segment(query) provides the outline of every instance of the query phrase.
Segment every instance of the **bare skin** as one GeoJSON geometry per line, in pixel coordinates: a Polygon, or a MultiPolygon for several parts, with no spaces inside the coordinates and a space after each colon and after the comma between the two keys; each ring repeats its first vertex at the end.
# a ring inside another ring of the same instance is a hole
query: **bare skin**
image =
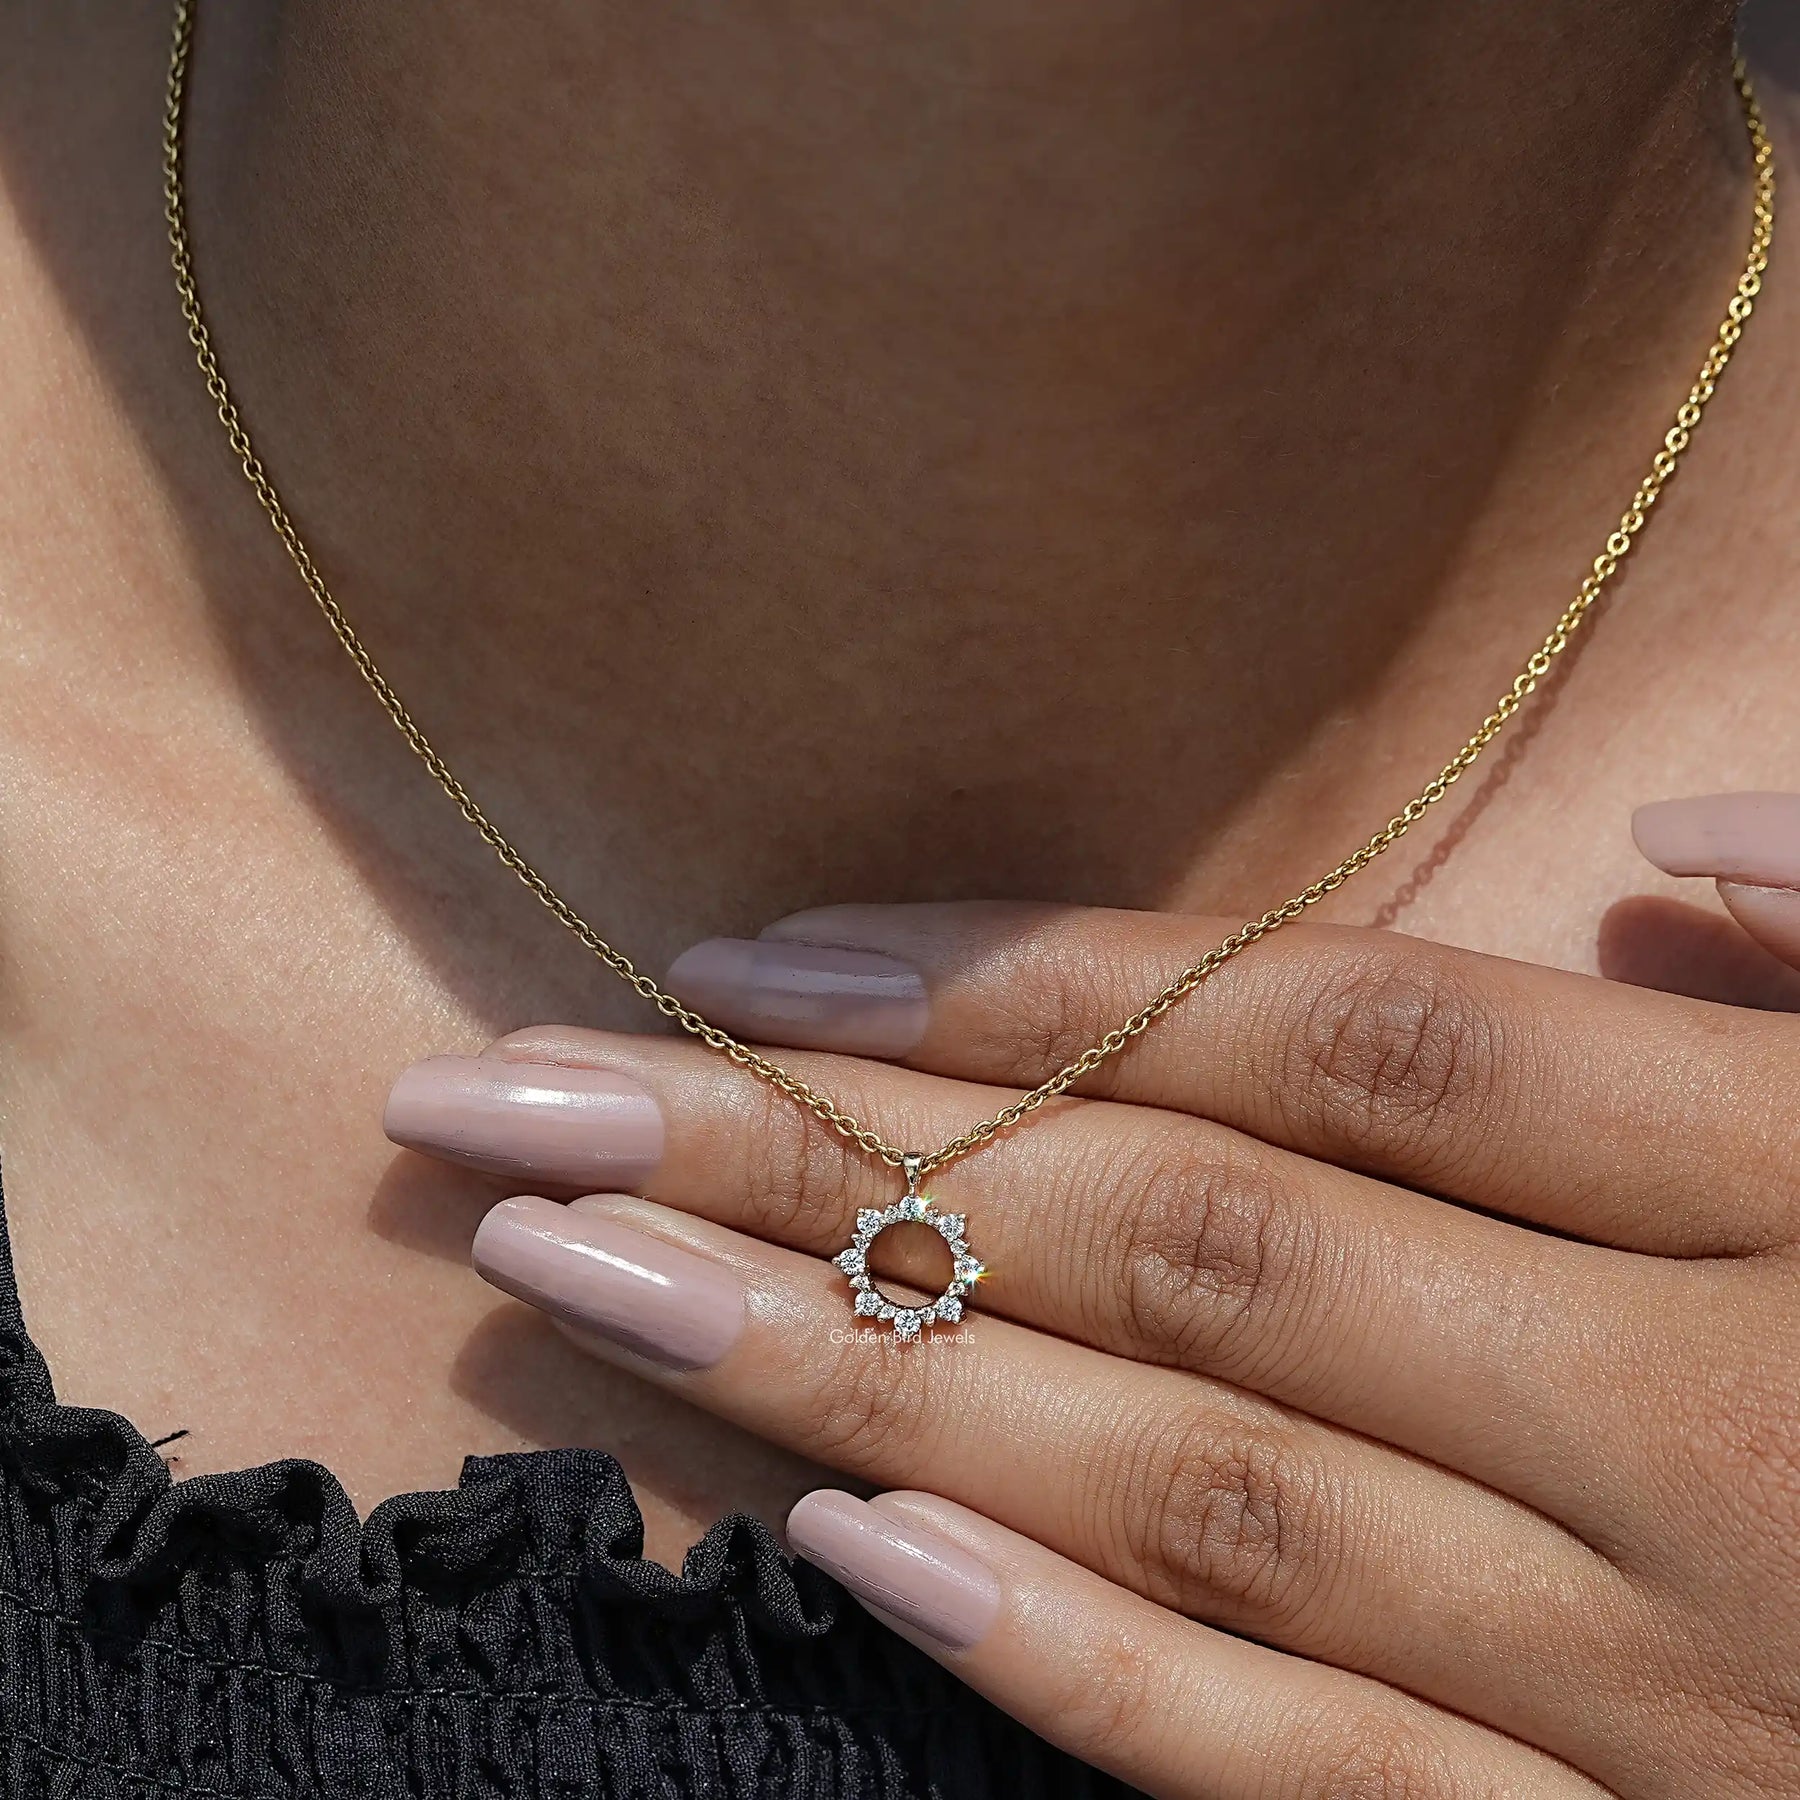
{"type": "MultiPolygon", "coordinates": [[[[585,908],[654,969],[690,941],[826,901],[1003,895],[1233,914],[1259,910],[1329,865],[1443,761],[1556,612],[1621,507],[1717,322],[1746,231],[1744,157],[1720,70],[1720,8],[1567,6],[1569,30],[1488,41],[1457,8],[1399,7],[1379,30],[1323,5],[1047,9],[1027,39],[970,7],[897,29],[886,8],[846,9],[830,36],[772,6],[717,41],[677,9],[544,8],[491,42],[493,9],[336,4],[284,17],[216,7],[196,75],[196,224],[221,347],[284,486],[390,671],[497,816],[585,908]]],[[[731,1506],[777,1515],[812,1479],[804,1463],[572,1352],[469,1278],[466,1240],[496,1185],[398,1157],[379,1135],[380,1098],[404,1063],[544,1018],[636,1029],[643,1017],[507,882],[411,764],[310,611],[219,444],[172,313],[155,190],[162,19],[97,3],[9,11],[0,101],[0,590],[6,1174],[29,1314],[67,1398],[122,1409],[154,1437],[182,1427],[181,1474],[299,1453],[328,1461],[360,1501],[452,1480],[463,1452],[592,1441],[621,1453],[665,1559],[731,1506]]],[[[1669,794],[1792,784],[1800,552],[1775,528],[1800,505],[1800,292],[1777,271],[1752,335],[1620,598],[1525,748],[1476,802],[1346,893],[1333,916],[1542,962],[1781,1004],[1794,978],[1706,923],[1628,903],[1672,891],[1630,849],[1631,806],[1669,794]]],[[[1791,156],[1792,104],[1769,96],[1791,156]]]]}

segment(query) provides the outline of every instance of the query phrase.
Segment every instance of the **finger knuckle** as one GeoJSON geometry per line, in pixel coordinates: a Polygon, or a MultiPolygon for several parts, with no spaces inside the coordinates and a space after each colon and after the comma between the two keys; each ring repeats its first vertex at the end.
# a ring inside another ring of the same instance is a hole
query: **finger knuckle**
{"type": "Polygon", "coordinates": [[[977,1065],[992,1078],[1023,1086],[1033,1086],[1081,1056],[1101,1030],[1108,1010],[1102,1003],[1102,976],[1086,963],[1053,963],[1049,949],[1022,952],[1009,980],[997,986],[993,1004],[975,1029],[971,1047],[977,1065]]]}
{"type": "Polygon", "coordinates": [[[1290,1740],[1291,1778],[1280,1788],[1302,1800],[1445,1800],[1468,1791],[1440,1738],[1421,1723],[1404,1719],[1391,1711],[1351,1710],[1324,1714],[1290,1740]]]}
{"type": "Polygon", "coordinates": [[[1279,1433],[1189,1424],[1154,1438],[1146,1453],[1120,1463],[1119,1479],[1127,1484],[1127,1552],[1153,1598],[1183,1613],[1270,1625],[1290,1621],[1314,1607],[1327,1569],[1335,1509],[1329,1478],[1320,1463],[1279,1433]]]}
{"type": "Polygon", "coordinates": [[[1288,1041],[1284,1084],[1334,1140],[1351,1151],[1435,1148],[1468,1117],[1486,1112],[1500,1095],[1502,1025],[1498,1017],[1440,957],[1383,945],[1321,971],[1315,963],[1309,994],[1288,1041]]]}
{"type": "Polygon", "coordinates": [[[1084,1762],[1105,1765],[1132,1758],[1166,1709],[1169,1673],[1166,1655],[1155,1655],[1149,1646],[1127,1631],[1096,1636],[1084,1645],[1084,1655],[1057,1683],[1053,1712],[1061,1741],[1084,1762]]]}
{"type": "Polygon", "coordinates": [[[889,1482],[906,1480],[908,1472],[931,1462],[933,1442],[944,1420],[957,1417],[955,1397],[948,1391],[955,1379],[954,1358],[918,1356],[885,1337],[872,1345],[858,1331],[847,1331],[820,1371],[796,1447],[816,1460],[846,1472],[872,1475],[889,1482]]]}
{"type": "MultiPolygon", "coordinates": [[[[1745,1672],[1750,1678],[1737,1693],[1721,1694],[1716,1684],[1691,1680],[1681,1702],[1659,1722],[1665,1732],[1673,1731],[1711,1766],[1731,1766],[1746,1779],[1746,1793],[1792,1796],[1800,1769],[1800,1701],[1795,1678],[1781,1662],[1772,1660],[1767,1667],[1745,1672]]],[[[1731,1660],[1731,1650],[1719,1645],[1715,1650],[1722,1664],[1731,1660]]]]}
{"type": "Polygon", "coordinates": [[[1279,1335],[1270,1326],[1314,1260],[1307,1222],[1262,1156],[1230,1146],[1224,1133],[1204,1131],[1146,1147],[1141,1164],[1120,1180],[1118,1267],[1122,1308],[1148,1358],[1247,1374],[1279,1349],[1279,1335]]]}
{"type": "Polygon", "coordinates": [[[816,1127],[810,1115],[779,1091],[759,1081],[745,1084],[741,1113],[726,1128],[739,1131],[743,1144],[741,1209],[744,1229],[756,1236],[783,1241],[807,1241],[841,1217],[846,1186],[844,1156],[816,1127]]]}
{"type": "Polygon", "coordinates": [[[1717,1526],[1749,1531],[1773,1553],[1783,1552],[1789,1573],[1800,1567],[1800,1552],[1789,1551],[1800,1531],[1800,1377],[1800,1334],[1772,1323],[1772,1309],[1719,1330],[1707,1352],[1691,1356],[1685,1393],[1676,1402],[1679,1442],[1685,1464],[1682,1488],[1703,1493],[1706,1516],[1717,1526]]]}
{"type": "MultiPolygon", "coordinates": [[[[1003,969],[988,968],[982,987],[984,1017],[971,1023],[973,1060],[991,1078],[1031,1087],[1079,1059],[1118,1020],[1145,985],[1142,951],[1130,935],[1064,918],[1057,927],[1040,931],[1009,945],[1003,969]]],[[[1112,1093],[1131,1054],[1127,1049],[1083,1080],[1082,1093],[1112,1093]]]]}

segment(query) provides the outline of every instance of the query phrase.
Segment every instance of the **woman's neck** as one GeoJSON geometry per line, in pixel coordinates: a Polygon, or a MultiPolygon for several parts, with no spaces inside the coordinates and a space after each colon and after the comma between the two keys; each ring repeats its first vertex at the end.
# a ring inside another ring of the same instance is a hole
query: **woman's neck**
{"type": "MultiPolygon", "coordinates": [[[[977,889],[1149,903],[1177,898],[1277,777],[1323,836],[1370,809],[1372,771],[1455,743],[1507,670],[1494,646],[1525,646],[1604,535],[1712,327],[1746,228],[1747,180],[1722,7],[1668,2],[1629,31],[1584,0],[1522,30],[1505,10],[1276,4],[930,8],[645,7],[320,4],[269,17],[203,0],[191,153],[201,268],[222,349],[271,463],[390,673],[444,725],[445,746],[578,881],[620,864],[763,897],[902,896],[977,889]]],[[[253,665],[276,666],[316,622],[281,588],[216,620],[253,665]]],[[[1255,832],[1257,889],[1310,873],[1311,828],[1289,832],[1293,869],[1255,832]]]]}
{"type": "MultiPolygon", "coordinates": [[[[965,892],[1260,910],[1334,862],[1458,744],[1596,552],[1707,345],[1746,238],[1748,187],[1718,22],[1592,3],[1506,7],[1040,6],[1010,32],[974,0],[931,10],[652,6],[201,2],[192,157],[197,254],[219,346],[267,456],[343,598],[458,771],[556,881],[654,970],[688,942],[819,901],[965,892]]],[[[545,1019],[645,1027],[642,1007],[524,899],[409,761],[311,610],[222,446],[176,321],[156,197],[162,22],[136,5],[36,7],[0,69],[0,367],[0,770],[0,1070],[9,1192],[32,1312],[65,1394],[173,1430],[187,1472],[311,1452],[339,1467],[362,1500],[453,1478],[460,1451],[588,1441],[624,1447],[665,1556],[728,1505],[778,1512],[811,1478],[514,1328],[463,1267],[486,1187],[392,1155],[376,1124],[395,1069],[545,1019]]],[[[1800,507],[1800,287],[1778,258],[1735,366],[1575,682],[1492,809],[1458,788],[1455,864],[1403,854],[1346,891],[1353,915],[1532,959],[1591,967],[1601,918],[1643,882],[1624,830],[1632,802],[1695,788],[1779,786],[1796,763],[1794,557],[1763,525],[1800,507]]]]}

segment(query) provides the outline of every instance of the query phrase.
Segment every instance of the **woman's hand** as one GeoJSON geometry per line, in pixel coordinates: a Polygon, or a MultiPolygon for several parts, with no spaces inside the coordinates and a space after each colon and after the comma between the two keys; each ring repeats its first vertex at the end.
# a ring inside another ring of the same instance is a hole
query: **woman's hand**
{"type": "MultiPolygon", "coordinates": [[[[1263,1800],[1345,1796],[1776,1795],[1800,1788],[1800,1019],[1742,1012],[1371,932],[1292,926],[1233,962],[1083,1089],[932,1183],[993,1272],[964,1323],[907,1346],[855,1319],[833,1255],[900,1184],[767,1088],[696,1045],[574,1030],[536,1030],[407,1072],[389,1110],[397,1140],[544,1184],[636,1194],[505,1201],[481,1225],[475,1257],[487,1279],[545,1309],[598,1353],[886,1493],[809,1495],[791,1515],[790,1539],[903,1633],[1050,1740],[1158,1794],[1263,1800]]],[[[762,940],[690,952],[670,979],[719,1023],[805,1052],[785,1060],[894,1142],[932,1149],[1090,1044],[1227,929],[1196,919],[1034,907],[837,908],[789,919],[762,940]]],[[[1800,799],[1641,814],[1640,842],[1665,868],[1725,875],[1745,926],[1800,963],[1800,799]]]]}

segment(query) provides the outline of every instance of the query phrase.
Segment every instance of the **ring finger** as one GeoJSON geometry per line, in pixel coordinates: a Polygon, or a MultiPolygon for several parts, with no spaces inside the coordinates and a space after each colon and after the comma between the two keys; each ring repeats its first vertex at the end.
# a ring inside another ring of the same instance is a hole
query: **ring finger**
{"type": "Polygon", "coordinates": [[[491,1282],[551,1313],[586,1346],[778,1444],[877,1484],[921,1487],[967,1505],[1169,1608],[1398,1685],[1565,1754],[1580,1754],[1600,1633],[1620,1630],[1633,1593],[1605,1561],[1544,1517],[1479,1485],[1204,1377],[1135,1364],[992,1318],[967,1323],[954,1339],[911,1350],[854,1330],[830,1265],[636,1199],[597,1196],[566,1207],[535,1197],[504,1202],[482,1223],[476,1263],[491,1282]]]}

